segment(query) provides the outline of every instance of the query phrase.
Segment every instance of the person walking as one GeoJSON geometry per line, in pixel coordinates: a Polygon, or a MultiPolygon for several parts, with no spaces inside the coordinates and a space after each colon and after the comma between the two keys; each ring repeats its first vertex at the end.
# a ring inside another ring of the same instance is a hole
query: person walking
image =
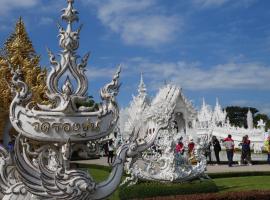
{"type": "Polygon", "coordinates": [[[108,144],[108,164],[112,164],[113,163],[114,151],[113,141],[111,139],[108,144]]]}
{"type": "Polygon", "coordinates": [[[217,136],[213,136],[212,139],[212,144],[213,146],[216,159],[216,161],[217,163],[215,164],[219,165],[220,163],[220,159],[219,154],[221,150],[221,146],[220,143],[216,137],[217,136]]]}
{"type": "Polygon", "coordinates": [[[212,143],[210,142],[208,142],[207,146],[206,144],[205,154],[206,160],[208,157],[209,162],[207,163],[212,164],[212,160],[211,157],[212,159],[211,153],[211,149],[212,143]]]}
{"type": "Polygon", "coordinates": [[[231,167],[232,167],[233,162],[234,148],[234,140],[233,140],[231,135],[229,133],[228,137],[223,140],[224,141],[223,143],[226,149],[227,156],[228,160],[228,166],[231,167]]]}
{"type": "Polygon", "coordinates": [[[245,135],[242,140],[241,146],[242,144],[241,159],[241,164],[245,164],[246,161],[248,165],[251,165],[251,154],[250,145],[250,141],[248,137],[248,135],[245,135]]]}
{"type": "Polygon", "coordinates": [[[180,139],[175,148],[175,152],[178,154],[179,154],[183,155],[184,153],[184,145],[181,139],[180,139]]]}
{"type": "Polygon", "coordinates": [[[175,161],[176,166],[180,166],[182,164],[184,164],[183,160],[184,162],[182,155],[183,157],[184,151],[184,144],[182,143],[182,139],[180,139],[175,147],[175,155],[176,163],[175,161]]]}

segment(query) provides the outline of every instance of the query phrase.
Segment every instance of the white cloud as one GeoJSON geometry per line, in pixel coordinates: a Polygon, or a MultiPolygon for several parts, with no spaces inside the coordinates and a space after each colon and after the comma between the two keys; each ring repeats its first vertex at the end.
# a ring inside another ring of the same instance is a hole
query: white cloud
{"type": "Polygon", "coordinates": [[[177,32],[183,27],[183,22],[179,16],[165,14],[163,9],[156,4],[158,3],[154,0],[150,0],[146,1],[142,0],[135,1],[119,0],[110,0],[100,1],[88,0],[87,2],[91,4],[96,6],[97,12],[98,17],[105,26],[109,28],[120,36],[126,44],[131,44],[147,46],[153,47],[170,42],[174,40],[177,32]]]}
{"type": "Polygon", "coordinates": [[[232,0],[192,0],[192,3],[196,6],[200,8],[207,8],[218,7],[222,6],[226,4],[229,4],[234,6],[247,7],[254,3],[254,2],[258,0],[236,0],[238,1],[232,0]]]}
{"type": "Polygon", "coordinates": [[[159,62],[161,63],[146,62],[128,63],[129,68],[129,73],[134,73],[134,69],[138,73],[142,71],[149,80],[152,80],[152,85],[158,85],[163,84],[164,80],[172,82],[181,86],[186,89],[193,90],[223,89],[253,89],[270,90],[269,80],[270,74],[270,67],[257,63],[243,63],[231,62],[224,64],[217,65],[210,67],[205,67],[198,63],[190,63],[179,61],[181,62],[159,62]],[[132,68],[129,66],[136,66],[136,70],[134,67],[132,68]]]}
{"type": "Polygon", "coordinates": [[[39,2],[39,0],[0,0],[0,11],[2,14],[6,14],[10,11],[17,8],[29,8],[34,6],[38,4],[39,2]]]}
{"type": "Polygon", "coordinates": [[[53,23],[54,21],[52,18],[48,17],[41,17],[41,19],[39,21],[39,25],[48,25],[53,23]]]}
{"type": "Polygon", "coordinates": [[[221,6],[226,3],[230,1],[231,0],[193,0],[193,2],[194,4],[203,8],[210,7],[216,7],[221,6]]]}
{"type": "Polygon", "coordinates": [[[112,78],[117,69],[117,67],[110,68],[106,68],[89,66],[88,68],[87,66],[87,69],[86,74],[88,78],[91,82],[91,80],[96,80],[100,78],[112,78]]]}
{"type": "MultiPolygon", "coordinates": [[[[238,89],[253,90],[251,89],[262,90],[270,90],[269,78],[270,76],[270,67],[259,63],[247,63],[234,61],[209,67],[206,67],[197,62],[192,62],[190,63],[181,61],[177,62],[152,62],[142,58],[135,58],[128,61],[122,65],[122,69],[121,76],[123,79],[132,77],[136,74],[144,73],[144,77],[150,82],[152,89],[156,89],[166,81],[182,86],[185,89],[197,91],[198,90],[220,89],[223,90],[231,89],[233,90],[238,89]]],[[[95,79],[105,77],[112,77],[116,70],[116,67],[112,68],[90,67],[88,71],[88,77],[95,79]]],[[[242,102],[243,105],[248,102],[242,102]]]]}

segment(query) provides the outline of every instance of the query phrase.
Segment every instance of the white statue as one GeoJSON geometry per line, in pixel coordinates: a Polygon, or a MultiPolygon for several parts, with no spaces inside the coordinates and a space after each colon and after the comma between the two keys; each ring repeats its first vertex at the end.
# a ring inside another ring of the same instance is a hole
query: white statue
{"type": "Polygon", "coordinates": [[[265,126],[266,124],[261,118],[258,122],[257,127],[258,127],[264,131],[265,131],[265,126]]]}
{"type": "Polygon", "coordinates": [[[253,129],[254,128],[253,123],[253,116],[249,108],[247,115],[247,123],[248,129],[253,129]]]}

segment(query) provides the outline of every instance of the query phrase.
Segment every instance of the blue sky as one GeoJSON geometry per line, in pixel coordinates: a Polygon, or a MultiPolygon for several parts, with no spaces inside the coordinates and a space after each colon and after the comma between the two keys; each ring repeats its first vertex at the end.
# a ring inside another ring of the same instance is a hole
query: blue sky
{"type": "MultiPolygon", "coordinates": [[[[174,83],[182,87],[185,95],[198,107],[204,96],[208,103],[213,105],[217,96],[223,106],[231,105],[250,106],[256,107],[262,112],[270,114],[270,0],[147,0],[75,0],[75,7],[80,11],[80,23],[84,24],[81,34],[81,43],[78,54],[83,55],[87,52],[91,51],[87,74],[89,78],[89,94],[98,99],[98,91],[101,86],[110,81],[113,73],[116,69],[118,64],[122,64],[123,69],[121,79],[122,85],[118,100],[121,107],[127,106],[132,97],[132,93],[136,95],[141,72],[143,72],[149,95],[154,96],[158,88],[166,82],[174,83]]],[[[60,9],[66,6],[65,0],[0,0],[0,40],[2,44],[14,28],[15,23],[19,16],[23,17],[28,32],[36,50],[41,56],[41,66],[49,66],[48,57],[46,51],[47,46],[56,53],[59,51],[57,36],[58,32],[56,24],[60,19],[60,9]]]]}

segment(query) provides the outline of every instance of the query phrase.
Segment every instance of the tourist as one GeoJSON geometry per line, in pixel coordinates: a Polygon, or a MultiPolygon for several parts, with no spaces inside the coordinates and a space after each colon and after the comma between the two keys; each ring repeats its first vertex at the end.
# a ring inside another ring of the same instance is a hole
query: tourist
{"type": "Polygon", "coordinates": [[[180,166],[180,165],[184,164],[184,160],[182,156],[183,156],[184,152],[184,145],[182,141],[182,137],[181,137],[178,142],[176,146],[175,147],[175,157],[176,163],[175,161],[176,166],[180,166]]]}
{"type": "Polygon", "coordinates": [[[213,146],[216,159],[217,165],[221,163],[220,162],[219,154],[221,150],[221,146],[219,141],[218,140],[216,136],[213,136],[212,139],[212,144],[213,146]]]}
{"type": "Polygon", "coordinates": [[[208,157],[209,159],[209,164],[212,164],[211,153],[211,149],[212,143],[210,142],[208,142],[207,146],[206,144],[205,154],[204,154],[207,160],[208,157]]]}
{"type": "Polygon", "coordinates": [[[241,157],[241,164],[245,164],[246,161],[247,163],[247,164],[251,165],[251,156],[250,141],[248,137],[248,135],[247,135],[243,137],[242,141],[243,142],[239,144],[242,146],[241,157]]]}
{"type": "Polygon", "coordinates": [[[180,139],[175,148],[175,150],[176,154],[180,154],[183,155],[184,153],[184,145],[181,139],[180,139]]]}
{"type": "Polygon", "coordinates": [[[270,163],[270,135],[269,135],[265,143],[266,143],[265,147],[266,145],[266,149],[268,154],[268,158],[267,161],[269,165],[270,163]]]}
{"type": "Polygon", "coordinates": [[[228,160],[228,166],[231,167],[232,167],[233,162],[234,148],[234,142],[231,135],[229,133],[228,137],[223,140],[223,145],[225,146],[228,160]]]}
{"type": "Polygon", "coordinates": [[[111,139],[108,144],[108,164],[112,164],[114,155],[114,149],[113,142],[111,139]]]}
{"type": "Polygon", "coordinates": [[[194,152],[192,151],[194,151],[195,143],[194,144],[193,140],[192,138],[188,144],[188,156],[191,157],[192,157],[194,152]]]}
{"type": "Polygon", "coordinates": [[[105,156],[108,156],[109,150],[108,149],[108,145],[109,145],[107,141],[104,145],[103,143],[103,148],[102,146],[105,156]]]}

